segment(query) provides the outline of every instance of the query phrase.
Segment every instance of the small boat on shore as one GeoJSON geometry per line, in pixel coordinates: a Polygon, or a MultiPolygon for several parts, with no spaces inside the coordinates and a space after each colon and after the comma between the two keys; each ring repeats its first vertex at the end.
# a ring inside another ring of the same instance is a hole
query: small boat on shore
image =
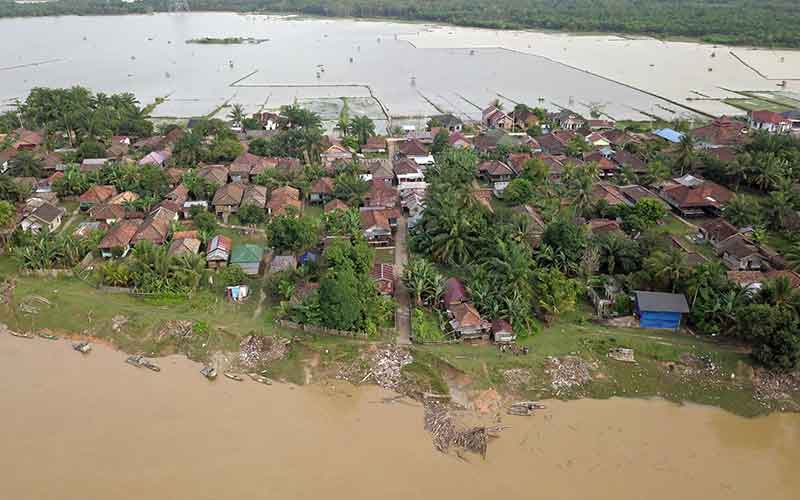
{"type": "Polygon", "coordinates": [[[9,330],[9,333],[13,336],[20,338],[31,339],[33,338],[33,335],[23,332],[16,332],[12,330],[9,330]]]}
{"type": "Polygon", "coordinates": [[[154,363],[140,355],[129,356],[126,360],[126,362],[138,368],[143,367],[156,372],[160,372],[160,367],[154,363]]]}
{"type": "Polygon", "coordinates": [[[233,373],[229,372],[225,372],[224,374],[226,378],[236,381],[240,382],[244,380],[240,375],[233,373]]]}
{"type": "Polygon", "coordinates": [[[210,380],[214,380],[217,376],[217,370],[214,368],[210,366],[204,366],[200,371],[200,373],[210,380]]]}
{"type": "Polygon", "coordinates": [[[38,336],[44,339],[49,340],[57,340],[60,338],[55,335],[45,332],[39,332],[38,336]]]}
{"type": "Polygon", "coordinates": [[[92,344],[89,342],[84,341],[76,343],[72,344],[73,349],[83,354],[86,354],[90,352],[92,348],[92,344]]]}
{"type": "Polygon", "coordinates": [[[248,375],[253,381],[267,385],[272,385],[272,381],[266,377],[258,374],[256,373],[248,373],[248,375]]]}

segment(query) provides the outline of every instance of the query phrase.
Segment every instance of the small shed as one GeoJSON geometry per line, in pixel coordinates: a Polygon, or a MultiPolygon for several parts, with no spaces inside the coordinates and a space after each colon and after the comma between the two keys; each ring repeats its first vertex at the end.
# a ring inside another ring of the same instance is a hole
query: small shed
{"type": "Polygon", "coordinates": [[[230,264],[239,266],[247,275],[258,275],[260,270],[260,266],[264,253],[264,249],[258,245],[250,244],[242,244],[234,247],[231,253],[230,260],[230,264]]]}
{"type": "Polygon", "coordinates": [[[639,325],[643,328],[666,329],[677,330],[680,326],[683,314],[689,313],[689,308],[684,294],[678,294],[657,292],[635,291],[636,312],[639,319],[639,325]]]}
{"type": "Polygon", "coordinates": [[[491,337],[494,342],[499,343],[506,343],[513,342],[516,338],[511,324],[505,320],[497,319],[492,322],[491,327],[491,337]]]}

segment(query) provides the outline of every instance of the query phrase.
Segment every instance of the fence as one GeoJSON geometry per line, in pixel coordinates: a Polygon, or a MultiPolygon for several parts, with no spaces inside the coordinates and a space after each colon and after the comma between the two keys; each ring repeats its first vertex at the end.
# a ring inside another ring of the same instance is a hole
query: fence
{"type": "Polygon", "coordinates": [[[279,319],[274,321],[280,326],[286,328],[315,334],[336,336],[352,338],[366,339],[368,338],[368,334],[364,332],[357,332],[332,329],[314,325],[302,324],[279,319]]]}

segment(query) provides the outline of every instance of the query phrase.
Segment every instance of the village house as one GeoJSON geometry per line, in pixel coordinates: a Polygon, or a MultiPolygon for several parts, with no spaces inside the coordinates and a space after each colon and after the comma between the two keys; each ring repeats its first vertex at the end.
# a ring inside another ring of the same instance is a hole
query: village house
{"type": "Polygon", "coordinates": [[[566,130],[575,130],[583,128],[586,126],[586,120],[580,115],[568,109],[564,109],[552,116],[553,122],[560,128],[566,130]]]}
{"type": "Polygon", "coordinates": [[[717,218],[704,223],[699,226],[699,231],[705,240],[712,245],[715,249],[730,238],[738,234],[740,230],[722,218],[717,218]]]}
{"type": "Polygon", "coordinates": [[[131,241],[134,246],[141,241],[149,241],[153,244],[159,246],[166,242],[168,237],[170,228],[177,215],[169,210],[162,209],[153,212],[145,218],[131,241]]]}
{"type": "Polygon", "coordinates": [[[488,339],[491,326],[488,322],[483,320],[480,314],[474,306],[469,302],[448,306],[449,326],[459,339],[466,340],[475,340],[488,339]]]}
{"type": "Polygon", "coordinates": [[[389,159],[383,158],[375,158],[373,159],[365,159],[360,162],[365,172],[359,175],[361,179],[372,184],[383,184],[389,186],[393,184],[395,180],[395,174],[392,163],[389,159]]]}
{"type": "Polygon", "coordinates": [[[390,264],[375,262],[369,274],[374,281],[378,292],[383,295],[394,296],[395,287],[394,266],[390,264]]]}
{"type": "Polygon", "coordinates": [[[253,114],[251,117],[257,120],[263,129],[269,131],[273,131],[285,128],[288,124],[288,119],[277,113],[266,111],[262,111],[253,114]]]}
{"type": "Polygon", "coordinates": [[[620,225],[616,220],[597,218],[595,219],[590,219],[586,224],[587,230],[590,237],[594,237],[611,233],[625,235],[620,225]]]}
{"type": "Polygon", "coordinates": [[[790,128],[790,132],[794,134],[800,134],[800,109],[794,109],[781,113],[781,116],[789,122],[790,128]]]}
{"type": "Polygon", "coordinates": [[[619,187],[604,181],[593,183],[592,187],[591,196],[592,201],[596,203],[601,200],[602,200],[610,206],[623,206],[632,205],[624,195],[619,187]]]}
{"type": "Polygon", "coordinates": [[[28,151],[32,151],[44,144],[44,136],[42,133],[22,128],[17,128],[9,134],[11,137],[11,148],[18,151],[24,150],[28,151]]]}
{"type": "Polygon", "coordinates": [[[110,160],[107,158],[89,158],[82,160],[79,169],[81,173],[88,173],[100,171],[110,160]]]}
{"type": "Polygon", "coordinates": [[[221,165],[210,165],[199,168],[196,172],[198,177],[207,181],[210,183],[220,187],[227,184],[229,175],[228,167],[221,165]]]}
{"type": "Polygon", "coordinates": [[[387,150],[387,142],[385,137],[381,136],[372,136],[367,139],[365,144],[361,146],[362,153],[369,154],[374,154],[385,153],[387,150]]]}
{"type": "Polygon", "coordinates": [[[433,164],[434,160],[427,147],[420,141],[416,139],[408,139],[401,142],[397,143],[396,148],[397,152],[394,159],[408,158],[414,161],[419,165],[425,166],[433,164]]]}
{"type": "Polygon", "coordinates": [[[36,187],[36,193],[49,193],[53,191],[55,183],[64,176],[63,172],[59,172],[57,171],[45,178],[38,181],[36,187]]]}
{"type": "Polygon", "coordinates": [[[751,111],[748,116],[748,124],[750,129],[758,131],[765,131],[772,134],[776,134],[787,133],[791,131],[791,124],[788,119],[779,113],[767,110],[759,110],[757,111],[751,111]]]}
{"type": "Polygon", "coordinates": [[[628,169],[639,176],[647,173],[647,165],[644,159],[639,156],[624,150],[620,150],[618,151],[614,151],[610,158],[613,161],[618,165],[620,169],[628,169]]]}
{"type": "Polygon", "coordinates": [[[114,196],[108,200],[107,204],[118,205],[124,205],[133,203],[139,199],[139,195],[137,193],[130,191],[124,191],[114,196]]]}
{"type": "Polygon", "coordinates": [[[341,145],[334,144],[321,154],[320,156],[324,166],[332,166],[337,160],[352,161],[353,157],[353,152],[349,149],[341,145]]]}
{"type": "Polygon", "coordinates": [[[44,202],[30,212],[27,216],[23,218],[19,225],[23,231],[28,231],[32,233],[39,233],[43,231],[48,232],[53,232],[60,227],[65,210],[64,209],[53,205],[47,202],[44,202]]]}
{"type": "Polygon", "coordinates": [[[237,213],[245,190],[244,184],[240,183],[229,183],[217,189],[212,201],[212,205],[217,216],[222,218],[226,223],[231,214],[237,213]]]}
{"type": "Polygon", "coordinates": [[[131,249],[131,245],[133,238],[138,231],[143,220],[137,219],[132,220],[123,220],[111,227],[98,245],[102,258],[125,257],[131,249]]]}
{"type": "Polygon", "coordinates": [[[574,132],[567,130],[555,130],[547,134],[537,137],[536,140],[543,152],[555,155],[562,155],[566,153],[569,142],[578,136],[574,132]]]}
{"type": "Polygon", "coordinates": [[[717,251],[721,257],[724,264],[730,269],[736,271],[743,271],[760,270],[764,268],[764,264],[766,260],[757,246],[741,234],[737,234],[728,238],[717,245],[717,251]]]}
{"type": "Polygon", "coordinates": [[[471,141],[462,133],[458,131],[450,134],[447,141],[449,146],[455,149],[472,149],[473,146],[471,141]]]}
{"type": "Polygon", "coordinates": [[[393,245],[394,241],[392,227],[389,220],[389,215],[393,215],[389,210],[362,210],[359,213],[361,228],[368,243],[372,246],[384,247],[393,245]]]}
{"type": "Polygon", "coordinates": [[[531,127],[536,126],[540,123],[539,115],[538,117],[531,109],[526,108],[524,109],[515,110],[511,113],[512,119],[513,117],[515,127],[522,130],[526,130],[531,127]]]}
{"type": "Polygon", "coordinates": [[[734,193],[718,184],[688,174],[684,176],[668,181],[660,186],[659,194],[674,210],[684,217],[703,216],[719,216],[725,204],[734,197],[734,193]]]}
{"type": "Polygon", "coordinates": [[[105,203],[118,193],[114,186],[106,185],[96,185],[91,187],[79,197],[80,207],[83,210],[87,210],[93,206],[98,204],[105,203]]]}
{"type": "Polygon", "coordinates": [[[406,158],[404,159],[396,160],[393,165],[393,170],[396,181],[399,184],[409,182],[419,182],[424,181],[424,174],[415,161],[406,158]]]}
{"type": "Polygon", "coordinates": [[[253,244],[239,244],[233,247],[230,256],[230,265],[239,267],[243,270],[245,274],[253,276],[259,274],[261,264],[264,254],[264,250],[261,246],[253,244]]]}
{"type": "Polygon", "coordinates": [[[142,166],[147,165],[155,165],[163,168],[167,161],[171,158],[172,154],[170,150],[161,150],[159,151],[154,151],[149,153],[139,160],[138,165],[142,166]]]}
{"type": "Polygon", "coordinates": [[[496,160],[482,162],[478,166],[478,176],[483,180],[491,184],[493,190],[496,196],[501,194],[509,184],[512,179],[516,177],[516,172],[506,163],[496,160]]]}
{"type": "Polygon", "coordinates": [[[635,291],[635,310],[639,320],[639,326],[643,328],[679,330],[683,315],[689,312],[689,308],[684,295],[658,292],[639,291],[635,291]]]}
{"type": "Polygon", "coordinates": [[[126,219],[127,209],[121,204],[101,203],[93,206],[88,210],[89,219],[103,222],[110,226],[121,220],[126,219]]]}
{"type": "Polygon", "coordinates": [[[269,202],[267,204],[267,211],[270,216],[275,216],[284,214],[290,206],[298,212],[302,211],[302,203],[300,199],[300,194],[299,190],[290,186],[282,186],[272,191],[269,202]]]}
{"type": "Polygon", "coordinates": [[[216,269],[227,266],[229,259],[232,246],[232,242],[230,238],[220,235],[212,237],[207,246],[206,257],[207,264],[209,268],[216,269]]]}
{"type": "Polygon", "coordinates": [[[188,172],[189,169],[173,167],[169,167],[164,172],[167,178],[170,187],[173,188],[181,183],[183,178],[183,175],[188,172]]]}
{"type": "Polygon", "coordinates": [[[172,237],[172,241],[168,250],[168,255],[175,257],[183,255],[197,255],[200,249],[201,243],[196,230],[192,230],[190,231],[183,231],[175,232],[172,237]]]}
{"type": "Polygon", "coordinates": [[[447,309],[453,306],[464,303],[468,301],[468,297],[465,285],[460,279],[452,277],[445,280],[444,291],[442,295],[442,305],[447,309]]]}
{"type": "Polygon", "coordinates": [[[497,343],[509,343],[517,339],[511,324],[504,320],[500,319],[497,319],[491,322],[491,340],[497,343]]]}
{"type": "Polygon", "coordinates": [[[265,210],[268,199],[268,192],[266,186],[254,185],[247,185],[243,195],[240,207],[242,207],[250,205],[265,210]]]}
{"type": "Polygon", "coordinates": [[[630,204],[634,205],[639,201],[645,199],[651,199],[656,200],[664,206],[664,201],[651,191],[639,185],[628,185],[626,186],[619,186],[619,190],[630,204]]]}
{"type": "Polygon", "coordinates": [[[491,129],[497,128],[498,129],[511,130],[514,125],[514,120],[507,114],[493,105],[491,105],[482,111],[482,124],[491,129]]]}
{"type": "Polygon", "coordinates": [[[593,131],[602,131],[611,130],[615,128],[616,123],[614,120],[604,119],[588,119],[586,122],[586,127],[593,131]]]}
{"type": "Polygon", "coordinates": [[[714,120],[709,124],[690,130],[690,134],[701,148],[714,148],[722,146],[737,146],[745,144],[749,141],[748,130],[747,125],[742,122],[724,116],[714,120]]]}
{"type": "Polygon", "coordinates": [[[452,133],[453,132],[461,132],[463,125],[463,120],[452,114],[431,115],[429,124],[433,124],[437,127],[445,129],[452,133]]]}
{"type": "Polygon", "coordinates": [[[364,198],[364,206],[369,207],[387,208],[396,207],[398,200],[398,191],[393,187],[382,182],[373,179],[369,190],[364,198]]]}
{"type": "Polygon", "coordinates": [[[329,177],[321,177],[312,184],[309,191],[309,201],[312,203],[326,203],[333,198],[334,184],[334,179],[329,177]]]}

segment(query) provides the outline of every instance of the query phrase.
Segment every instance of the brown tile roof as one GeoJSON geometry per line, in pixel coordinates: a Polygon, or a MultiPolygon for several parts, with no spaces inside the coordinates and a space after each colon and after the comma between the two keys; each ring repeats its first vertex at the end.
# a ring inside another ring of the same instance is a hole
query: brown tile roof
{"type": "Polygon", "coordinates": [[[483,161],[478,167],[478,171],[484,175],[495,176],[499,176],[514,175],[515,173],[511,167],[505,163],[497,160],[483,161]]]}
{"type": "Polygon", "coordinates": [[[108,201],[109,204],[122,205],[126,203],[131,203],[139,199],[139,195],[137,193],[130,191],[124,191],[114,196],[110,199],[108,201]]]}
{"type": "Polygon", "coordinates": [[[451,306],[448,310],[452,313],[455,320],[460,328],[467,327],[479,327],[482,323],[482,319],[479,313],[471,303],[463,303],[451,306]]]}
{"type": "Polygon", "coordinates": [[[711,181],[704,181],[695,187],[678,184],[667,186],[662,190],[681,208],[686,208],[710,206],[720,208],[734,197],[734,193],[727,189],[711,181]]]}
{"type": "Polygon", "coordinates": [[[102,203],[108,200],[117,194],[117,190],[114,186],[106,185],[97,185],[89,188],[86,192],[81,195],[79,199],[81,203],[102,203]]]}
{"type": "Polygon", "coordinates": [[[458,142],[462,142],[467,144],[471,144],[471,141],[463,133],[456,131],[451,134],[448,138],[448,144],[452,146],[458,143],[458,142]]]}
{"type": "Polygon", "coordinates": [[[144,219],[144,220],[132,240],[134,244],[143,240],[148,240],[157,245],[163,244],[167,237],[172,219],[167,212],[162,211],[158,211],[144,219]]]}
{"type": "Polygon", "coordinates": [[[785,278],[789,280],[790,286],[794,289],[800,288],[800,274],[790,270],[772,270],[765,273],[765,274],[768,279],[772,279],[785,278]]]}
{"type": "Polygon", "coordinates": [[[183,174],[187,172],[189,169],[172,167],[165,170],[165,174],[167,177],[170,183],[174,185],[180,183],[182,180],[183,174]]]}
{"type": "Polygon", "coordinates": [[[689,132],[696,140],[711,144],[731,146],[744,144],[749,141],[748,132],[748,128],[746,124],[724,116],[714,120],[711,124],[693,129],[689,132]]]}
{"type": "Polygon", "coordinates": [[[386,230],[391,230],[391,226],[388,219],[386,211],[381,210],[363,210],[359,212],[361,227],[364,231],[376,227],[386,230]]]}
{"type": "Polygon", "coordinates": [[[325,204],[324,208],[324,212],[327,213],[336,210],[340,209],[345,210],[349,208],[347,204],[341,200],[335,199],[325,204]]]}
{"type": "Polygon", "coordinates": [[[404,158],[394,162],[393,165],[394,175],[406,175],[417,174],[421,172],[420,168],[414,160],[408,158],[404,158]]]}
{"type": "Polygon", "coordinates": [[[373,136],[368,138],[366,144],[363,145],[362,150],[385,150],[387,146],[387,142],[385,137],[379,136],[373,136]]]}
{"type": "Polygon", "coordinates": [[[103,249],[121,248],[129,245],[132,239],[137,232],[142,221],[140,220],[123,220],[112,226],[98,245],[98,248],[103,249]]]}
{"type": "Polygon", "coordinates": [[[381,182],[373,183],[370,190],[366,196],[366,205],[374,207],[392,207],[396,205],[398,201],[398,193],[396,189],[381,182]]]}
{"type": "Polygon", "coordinates": [[[262,208],[266,207],[268,196],[267,189],[265,186],[253,185],[249,185],[245,191],[242,198],[241,205],[253,205],[262,208]]]}
{"type": "Polygon", "coordinates": [[[213,198],[212,205],[217,206],[239,206],[241,203],[245,188],[244,184],[240,183],[230,183],[218,188],[215,193],[213,198]]]}
{"type": "Polygon", "coordinates": [[[765,274],[759,271],[727,271],[727,279],[742,286],[746,286],[758,283],[762,283],[765,279],[765,274]]]}
{"type": "Polygon", "coordinates": [[[329,195],[333,193],[334,185],[334,180],[329,177],[321,177],[311,185],[310,192],[317,194],[327,194],[329,195]]]}
{"type": "Polygon", "coordinates": [[[595,200],[605,200],[610,206],[628,205],[628,202],[618,186],[604,182],[597,182],[592,187],[592,198],[595,200]]]}
{"type": "Polygon", "coordinates": [[[198,253],[202,242],[196,238],[181,238],[179,239],[173,239],[168,251],[168,254],[172,256],[177,256],[185,254],[194,255],[198,253]]]}
{"type": "Polygon", "coordinates": [[[592,219],[587,222],[589,230],[592,234],[603,234],[613,232],[618,232],[622,230],[619,223],[614,220],[606,219],[592,219]]]}
{"type": "Polygon", "coordinates": [[[398,152],[403,155],[408,156],[424,156],[428,155],[428,149],[419,141],[415,139],[411,139],[401,142],[398,146],[398,152]]]}
{"type": "Polygon", "coordinates": [[[719,247],[721,252],[726,253],[735,257],[741,259],[760,253],[757,247],[752,244],[748,239],[738,233],[724,241],[719,247]]]}
{"type": "Polygon", "coordinates": [[[95,204],[89,211],[90,218],[94,220],[123,219],[125,218],[127,210],[123,205],[106,203],[104,204],[95,204]]]}
{"type": "Polygon", "coordinates": [[[700,225],[700,229],[707,234],[709,239],[713,239],[719,242],[721,242],[739,233],[739,230],[724,219],[720,218],[717,218],[700,225]]]}
{"type": "Polygon", "coordinates": [[[293,207],[299,211],[302,209],[302,203],[299,198],[299,190],[296,189],[290,186],[284,186],[273,190],[270,196],[270,199],[267,205],[273,215],[279,215],[285,212],[288,207],[293,207]]]}
{"type": "Polygon", "coordinates": [[[181,205],[186,202],[189,198],[189,189],[185,185],[181,183],[175,187],[172,191],[165,196],[165,198],[174,202],[181,205]]]}
{"type": "Polygon", "coordinates": [[[639,185],[628,185],[619,187],[620,192],[630,200],[635,203],[642,199],[654,199],[663,204],[663,201],[656,194],[645,188],[639,185]]]}
{"type": "Polygon", "coordinates": [[[210,165],[202,167],[197,170],[197,176],[207,180],[220,186],[227,184],[228,174],[228,167],[221,165],[210,165]]]}
{"type": "Polygon", "coordinates": [[[508,164],[514,169],[516,173],[520,173],[524,170],[524,166],[526,162],[532,158],[532,155],[528,153],[511,153],[508,157],[508,164]]]}

